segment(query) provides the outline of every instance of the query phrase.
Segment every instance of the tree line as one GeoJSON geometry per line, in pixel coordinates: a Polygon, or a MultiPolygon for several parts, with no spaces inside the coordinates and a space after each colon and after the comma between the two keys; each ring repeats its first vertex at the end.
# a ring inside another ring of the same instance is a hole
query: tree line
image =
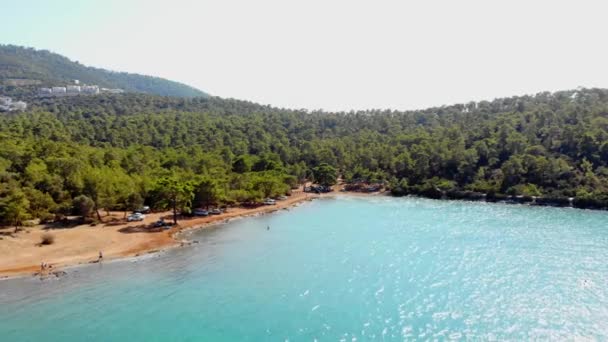
{"type": "Polygon", "coordinates": [[[0,116],[0,221],[14,223],[33,217],[47,219],[80,212],[84,209],[129,209],[145,203],[163,210],[176,203],[184,210],[199,206],[253,202],[287,192],[306,178],[332,184],[339,173],[347,181],[384,182],[396,195],[411,194],[431,195],[435,191],[470,191],[493,195],[545,196],[558,198],[573,197],[597,207],[608,206],[608,89],[579,89],[409,111],[374,110],[332,113],[320,111],[289,110],[242,101],[209,97],[187,99],[135,94],[66,97],[53,99],[29,98],[29,112],[0,116]],[[175,187],[187,189],[184,196],[171,196],[167,192],[175,187]]]}

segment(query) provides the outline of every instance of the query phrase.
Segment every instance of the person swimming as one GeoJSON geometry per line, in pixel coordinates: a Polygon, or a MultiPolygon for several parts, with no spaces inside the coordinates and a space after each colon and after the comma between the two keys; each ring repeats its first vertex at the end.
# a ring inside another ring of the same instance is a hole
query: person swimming
{"type": "Polygon", "coordinates": [[[267,226],[267,230],[270,230],[270,226],[267,226]]]}

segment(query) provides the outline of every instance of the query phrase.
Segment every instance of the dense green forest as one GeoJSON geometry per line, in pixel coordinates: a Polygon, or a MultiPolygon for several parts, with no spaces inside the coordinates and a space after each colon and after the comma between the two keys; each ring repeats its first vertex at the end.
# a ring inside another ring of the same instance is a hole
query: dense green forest
{"type": "MultiPolygon", "coordinates": [[[[97,85],[108,88],[119,88],[129,92],[137,92],[167,96],[185,97],[206,96],[204,92],[184,84],[156,77],[120,72],[115,72],[97,68],[84,66],[78,62],[74,62],[63,56],[44,50],[38,50],[11,45],[0,45],[0,85],[8,79],[40,80],[40,85],[47,86],[57,86],[79,80],[83,83],[97,85]]],[[[4,85],[8,88],[13,88],[9,85],[4,85]]]]}
{"type": "Polygon", "coordinates": [[[335,113],[280,109],[248,102],[207,97],[186,99],[136,94],[84,96],[49,99],[32,98],[28,112],[4,114],[0,118],[0,217],[3,222],[14,224],[33,217],[51,220],[57,216],[87,212],[92,208],[131,209],[144,203],[159,209],[170,207],[173,202],[186,211],[193,207],[259,201],[266,197],[285,193],[306,178],[330,185],[339,173],[347,181],[385,182],[394,195],[415,194],[436,197],[440,194],[461,192],[484,193],[490,198],[499,198],[503,195],[541,196],[547,198],[575,197],[575,206],[606,208],[608,200],[608,89],[580,89],[440,107],[417,111],[366,111],[335,113]]]}

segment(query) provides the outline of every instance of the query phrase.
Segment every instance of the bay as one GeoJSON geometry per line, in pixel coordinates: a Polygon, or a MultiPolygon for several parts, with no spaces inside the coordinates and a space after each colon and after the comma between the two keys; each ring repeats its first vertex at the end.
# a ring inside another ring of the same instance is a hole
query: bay
{"type": "Polygon", "coordinates": [[[187,237],[200,243],[142,258],[69,269],[66,277],[50,280],[27,278],[0,281],[0,334],[2,341],[338,341],[454,339],[501,340],[608,338],[608,255],[607,212],[414,198],[340,196],[315,201],[268,215],[236,220],[213,228],[189,233],[187,237]]]}

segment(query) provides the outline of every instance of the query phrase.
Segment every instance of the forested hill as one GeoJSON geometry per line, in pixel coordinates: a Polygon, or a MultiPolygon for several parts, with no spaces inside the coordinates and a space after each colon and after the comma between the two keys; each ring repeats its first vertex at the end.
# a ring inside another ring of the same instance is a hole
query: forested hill
{"type": "Polygon", "coordinates": [[[575,207],[608,207],[608,89],[580,89],[433,108],[419,111],[367,111],[343,113],[311,112],[275,108],[243,101],[208,98],[183,99],[136,94],[109,95],[32,99],[29,112],[0,114],[0,222],[15,223],[30,217],[51,218],[84,210],[89,202],[100,208],[120,209],[131,208],[144,201],[155,208],[165,208],[179,193],[179,204],[184,213],[197,206],[243,202],[258,202],[265,197],[283,193],[302,180],[311,179],[323,184],[333,184],[340,173],[346,180],[384,181],[396,195],[413,194],[436,196],[438,191],[472,191],[499,198],[503,194],[560,198],[575,197],[575,207]]]}
{"type": "Polygon", "coordinates": [[[97,85],[107,88],[118,88],[128,92],[138,92],[166,96],[185,97],[206,96],[204,92],[184,84],[156,77],[142,75],[123,72],[115,72],[83,65],[58,54],[47,51],[10,45],[0,45],[0,85],[10,85],[12,79],[27,84],[49,86],[60,86],[78,80],[82,83],[97,85]]]}

